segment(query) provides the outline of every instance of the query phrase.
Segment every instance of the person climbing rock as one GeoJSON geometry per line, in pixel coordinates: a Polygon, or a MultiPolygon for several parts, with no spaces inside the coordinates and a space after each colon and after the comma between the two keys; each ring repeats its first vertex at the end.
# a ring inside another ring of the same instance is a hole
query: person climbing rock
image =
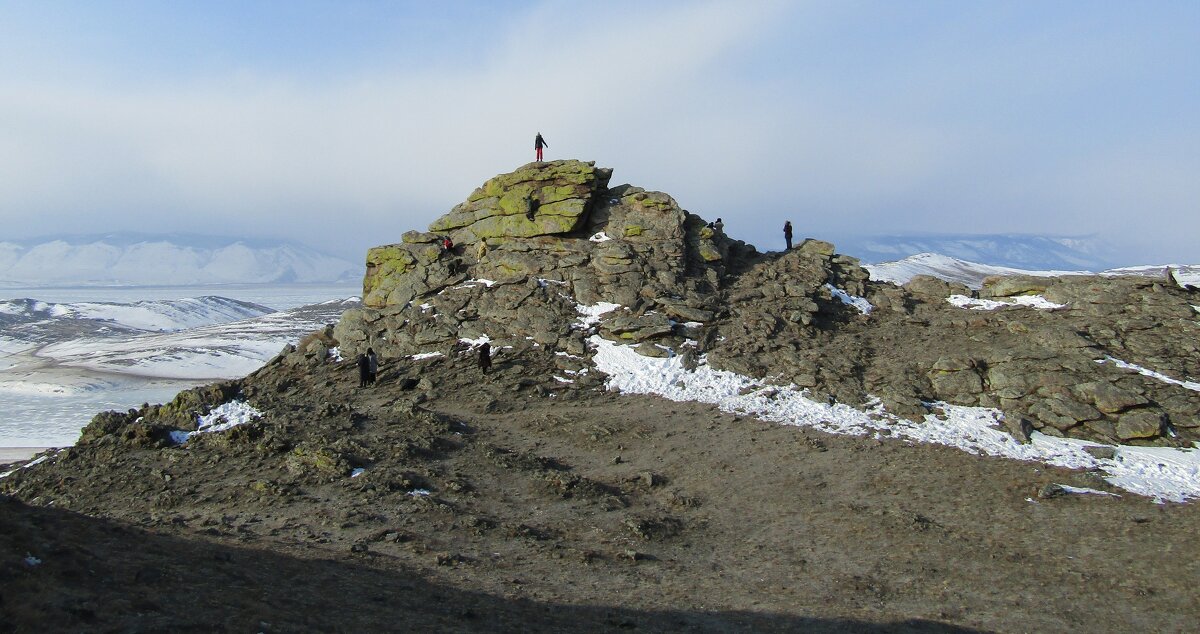
{"type": "Polygon", "coordinates": [[[452,239],[448,235],[442,238],[442,243],[443,252],[452,252],[454,245],[452,239]]]}
{"type": "Polygon", "coordinates": [[[539,131],[536,135],[534,144],[537,163],[543,161],[543,148],[548,147],[548,143],[546,143],[539,131]]]}
{"type": "Polygon", "coordinates": [[[723,232],[723,223],[722,218],[718,217],[713,223],[712,227],[715,231],[719,233],[723,232]]]}
{"type": "Polygon", "coordinates": [[[783,229],[786,245],[786,250],[791,250],[792,248],[793,231],[790,221],[785,221],[783,229]]]}
{"type": "Polygon", "coordinates": [[[479,356],[478,358],[479,366],[483,374],[486,374],[491,367],[491,363],[490,344],[487,342],[483,342],[479,348],[479,356]]]}
{"type": "Polygon", "coordinates": [[[367,387],[370,377],[370,361],[365,353],[359,357],[357,364],[360,382],[359,387],[363,388],[367,387]]]}
{"type": "Polygon", "coordinates": [[[368,384],[374,384],[376,381],[378,370],[378,358],[372,348],[367,348],[366,357],[368,361],[368,384]]]}

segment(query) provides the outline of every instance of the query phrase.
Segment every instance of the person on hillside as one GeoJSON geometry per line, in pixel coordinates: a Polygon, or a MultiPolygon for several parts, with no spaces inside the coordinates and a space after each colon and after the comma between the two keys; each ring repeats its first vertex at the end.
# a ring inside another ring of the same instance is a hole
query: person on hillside
{"type": "Polygon", "coordinates": [[[378,370],[378,359],[372,348],[367,348],[366,357],[368,361],[368,384],[373,384],[376,382],[378,370]]]}
{"type": "Polygon", "coordinates": [[[359,387],[364,389],[368,385],[370,377],[370,361],[365,353],[358,358],[357,364],[360,382],[359,387]]]}
{"type": "Polygon", "coordinates": [[[483,374],[486,374],[491,367],[490,343],[484,341],[479,348],[479,355],[478,360],[479,366],[483,374]]]}
{"type": "Polygon", "coordinates": [[[712,228],[718,233],[723,233],[723,222],[722,218],[718,217],[713,223],[712,228]]]}
{"type": "Polygon", "coordinates": [[[785,221],[783,229],[786,245],[786,250],[791,250],[792,248],[793,230],[790,221],[785,221]]]}
{"type": "Polygon", "coordinates": [[[543,161],[543,148],[548,147],[548,143],[546,143],[539,131],[536,135],[534,144],[537,163],[543,161]]]}
{"type": "Polygon", "coordinates": [[[450,252],[453,250],[454,244],[450,236],[447,235],[443,237],[441,244],[444,252],[450,252]]]}

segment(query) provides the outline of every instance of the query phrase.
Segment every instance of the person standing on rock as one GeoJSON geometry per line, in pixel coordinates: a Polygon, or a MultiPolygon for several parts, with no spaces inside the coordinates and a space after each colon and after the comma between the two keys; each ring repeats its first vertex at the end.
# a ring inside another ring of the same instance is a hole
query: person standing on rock
{"type": "Polygon", "coordinates": [[[539,131],[536,135],[534,144],[537,163],[543,161],[543,148],[548,147],[548,143],[546,143],[539,131]]]}
{"type": "Polygon", "coordinates": [[[793,231],[790,221],[785,221],[783,229],[786,245],[786,250],[791,250],[792,248],[793,231]]]}
{"type": "Polygon", "coordinates": [[[364,388],[368,385],[370,377],[370,363],[367,354],[363,353],[359,358],[357,364],[360,382],[359,388],[364,388]]]}
{"type": "Polygon", "coordinates": [[[376,381],[378,369],[378,359],[372,348],[367,348],[366,357],[368,361],[368,370],[369,374],[368,379],[368,384],[374,384],[376,381]]]}
{"type": "Polygon", "coordinates": [[[484,341],[479,348],[479,356],[478,358],[479,366],[483,374],[486,374],[491,367],[490,343],[484,341]]]}

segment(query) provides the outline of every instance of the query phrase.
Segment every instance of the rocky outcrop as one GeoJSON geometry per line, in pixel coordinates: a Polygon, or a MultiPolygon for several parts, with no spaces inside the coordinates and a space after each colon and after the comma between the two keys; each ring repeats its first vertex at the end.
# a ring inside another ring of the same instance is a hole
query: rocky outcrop
{"type": "Polygon", "coordinates": [[[368,252],[363,308],[346,313],[334,333],[345,351],[354,354],[370,346],[386,355],[414,354],[453,346],[461,338],[474,339],[484,334],[520,345],[538,344],[583,354],[585,334],[578,307],[606,302],[624,307],[608,315],[601,331],[618,340],[635,342],[677,335],[681,344],[686,324],[713,319],[731,260],[755,256],[754,248],[726,237],[722,231],[680,207],[669,195],[626,185],[607,188],[611,171],[578,160],[531,164],[488,181],[463,203],[432,223],[428,232],[406,232],[401,243],[374,248],[368,252]],[[447,234],[456,246],[446,251],[439,242],[447,234]]]}
{"type": "Polygon", "coordinates": [[[578,160],[531,164],[490,180],[423,232],[407,232],[400,243],[374,248],[368,253],[363,308],[347,311],[333,333],[344,354],[356,354],[370,346],[386,357],[441,352],[445,354],[487,335],[495,348],[538,346],[582,357],[587,355],[586,337],[595,334],[627,344],[648,357],[684,354],[693,365],[702,356],[713,366],[809,389],[811,397],[859,405],[877,402],[888,412],[920,421],[939,402],[1002,409],[1015,436],[1025,438],[1029,430],[1109,442],[1168,444],[1200,439],[1200,396],[1188,385],[1147,375],[1130,368],[1148,368],[1182,380],[1200,376],[1200,338],[1195,293],[1163,279],[1086,276],[987,278],[979,291],[921,275],[902,287],[870,281],[867,271],[827,242],[807,239],[787,253],[764,254],[723,234],[722,229],[685,210],[669,195],[626,185],[607,187],[612,172],[578,160]],[[952,294],[1001,303],[980,311],[947,302],[952,294]],[[448,234],[456,246],[445,251],[439,241],[448,234]],[[1036,294],[1041,302],[1019,302],[1036,294]]]}

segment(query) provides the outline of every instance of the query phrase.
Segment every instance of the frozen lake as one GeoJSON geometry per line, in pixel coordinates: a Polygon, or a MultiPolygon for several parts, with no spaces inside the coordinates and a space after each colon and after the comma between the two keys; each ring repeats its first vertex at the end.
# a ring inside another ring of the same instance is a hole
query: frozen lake
{"type": "MultiPolygon", "coordinates": [[[[170,401],[178,391],[212,381],[167,379],[159,376],[100,372],[78,367],[40,367],[26,352],[0,357],[0,375],[6,382],[0,392],[0,447],[66,446],[75,443],[81,429],[96,413],[106,410],[126,410],[143,404],[170,401]]],[[[0,288],[0,299],[30,298],[49,303],[73,303],[88,302],[129,303],[145,300],[172,300],[205,296],[217,296],[255,303],[277,310],[286,310],[360,295],[362,286],[354,284],[291,285],[241,285],[156,287],[0,288]]],[[[276,351],[282,346],[278,329],[264,335],[276,351]]],[[[249,338],[257,334],[251,329],[249,338]]]]}

